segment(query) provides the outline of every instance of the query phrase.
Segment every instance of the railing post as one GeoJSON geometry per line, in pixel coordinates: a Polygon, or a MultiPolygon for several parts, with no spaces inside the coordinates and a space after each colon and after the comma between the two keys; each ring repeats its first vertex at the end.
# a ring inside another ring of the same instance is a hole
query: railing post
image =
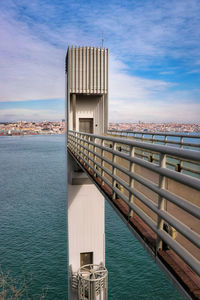
{"type": "Polygon", "coordinates": [[[142,142],[144,139],[144,133],[142,133],[141,138],[142,142]]]}
{"type": "Polygon", "coordinates": [[[84,140],[86,140],[85,144],[86,150],[85,151],[86,157],[85,155],[85,160],[88,161],[88,165],[89,163],[89,154],[90,154],[89,150],[90,144],[89,145],[90,140],[90,136],[87,135],[87,138],[84,140]]]}
{"type": "MultiPolygon", "coordinates": [[[[180,173],[182,173],[183,163],[182,159],[181,161],[180,159],[180,173]]],[[[180,148],[183,149],[183,137],[180,138],[180,144],[181,142],[180,148]]]]}
{"type": "MultiPolygon", "coordinates": [[[[134,173],[135,171],[135,163],[134,163],[130,161],[129,170],[129,172],[134,173]]],[[[132,177],[129,176],[129,186],[134,189],[135,181],[132,177]]],[[[130,147],[130,157],[134,157],[135,155],[135,147],[130,147]]],[[[129,201],[130,203],[134,203],[134,198],[133,194],[129,192],[129,201]]],[[[128,218],[133,217],[133,209],[132,211],[130,207],[129,210],[128,218]]]]}
{"type": "MultiPolygon", "coordinates": [[[[79,144],[80,153],[82,150],[82,141],[80,139],[79,144]]],[[[82,134],[79,134],[79,138],[82,139],[82,134]]],[[[81,156],[82,156],[81,152],[80,155],[81,156]]]]}
{"type": "Polygon", "coordinates": [[[83,154],[84,152],[83,157],[84,161],[84,165],[85,167],[85,163],[86,155],[85,157],[86,151],[85,146],[86,148],[86,141],[85,143],[86,138],[84,133],[83,138],[83,154]]]}
{"type": "Polygon", "coordinates": [[[90,151],[91,149],[92,151],[92,146],[89,142],[93,141],[93,138],[90,136],[89,135],[88,142],[88,162],[89,164],[88,169],[90,172],[91,168],[90,166],[92,161],[92,159],[91,161],[92,155],[90,151]]]}
{"type": "MultiPolygon", "coordinates": [[[[112,175],[116,175],[116,169],[113,164],[117,163],[116,162],[116,156],[113,152],[112,157],[112,175]]],[[[113,177],[112,179],[112,187],[115,187],[116,185],[116,181],[113,177]]],[[[116,149],[116,144],[114,141],[113,146],[113,151],[117,150],[116,149]]],[[[114,191],[112,197],[113,200],[116,199],[116,194],[114,191]]]]}
{"type": "Polygon", "coordinates": [[[152,144],[154,144],[154,137],[155,137],[153,133],[152,135],[152,144]]]}
{"type": "Polygon", "coordinates": [[[73,152],[75,149],[75,133],[73,133],[72,142],[73,152]]]}
{"type": "MultiPolygon", "coordinates": [[[[103,166],[104,168],[104,162],[103,158],[104,154],[104,150],[102,148],[101,151],[101,181],[102,179],[101,184],[103,187],[104,183],[104,179],[103,181],[104,172],[102,168],[103,166]]],[[[101,146],[104,146],[104,141],[102,138],[101,142],[101,146]]]]}
{"type": "Polygon", "coordinates": [[[181,135],[180,140],[180,148],[183,148],[183,137],[181,135]]]}
{"type": "MultiPolygon", "coordinates": [[[[152,134],[152,144],[154,144],[154,140],[155,136],[156,135],[152,134]]],[[[152,153],[152,162],[154,162],[154,153],[152,153]]]]}
{"type": "Polygon", "coordinates": [[[76,151],[79,157],[79,150],[78,152],[79,146],[78,137],[78,133],[75,134],[76,147],[76,151]]]}
{"type": "MultiPolygon", "coordinates": [[[[166,200],[162,197],[159,194],[158,199],[158,209],[161,210],[166,210],[166,200]]],[[[166,155],[160,153],[160,160],[159,164],[161,168],[166,168],[166,155]]],[[[159,188],[161,189],[165,189],[165,176],[164,176],[160,174],[159,177],[159,188]]],[[[164,220],[159,216],[157,216],[157,229],[163,230],[164,220]]],[[[163,243],[159,236],[157,234],[157,238],[156,249],[157,251],[163,247],[163,243]]]]}
{"type": "Polygon", "coordinates": [[[167,135],[165,135],[164,140],[164,144],[166,147],[167,143],[167,135]]]}
{"type": "Polygon", "coordinates": [[[77,152],[77,132],[75,132],[74,137],[74,151],[77,152]]]}
{"type": "MultiPolygon", "coordinates": [[[[81,140],[80,143],[80,150],[83,152],[83,141],[81,140]]],[[[79,134],[80,138],[81,139],[83,139],[83,135],[81,134],[79,134]]],[[[81,155],[82,159],[83,157],[83,153],[81,155]]]]}
{"type": "Polygon", "coordinates": [[[95,165],[96,158],[96,154],[95,156],[96,150],[96,145],[95,147],[96,143],[96,138],[94,138],[93,153],[94,151],[93,156],[93,164],[92,164],[94,171],[95,169],[96,163],[95,165]]]}
{"type": "MultiPolygon", "coordinates": [[[[79,151],[78,152],[80,158],[81,156],[81,142],[79,139],[78,144],[78,149],[79,151]]],[[[81,136],[78,132],[77,137],[78,138],[79,138],[80,140],[81,136]]]]}
{"type": "MultiPolygon", "coordinates": [[[[142,158],[143,159],[145,159],[145,151],[141,150],[142,158]]],[[[144,135],[142,132],[140,139],[143,143],[144,135]]]]}

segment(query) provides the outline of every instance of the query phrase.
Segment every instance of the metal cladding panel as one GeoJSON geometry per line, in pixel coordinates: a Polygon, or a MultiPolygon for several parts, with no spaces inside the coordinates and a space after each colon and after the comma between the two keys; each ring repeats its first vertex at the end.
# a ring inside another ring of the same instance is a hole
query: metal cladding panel
{"type": "Polygon", "coordinates": [[[68,71],[67,69],[69,79],[68,84],[68,88],[70,93],[75,93],[98,94],[108,94],[108,49],[103,48],[85,47],[73,47],[68,49],[68,53],[67,57],[68,61],[68,71]]]}
{"type": "Polygon", "coordinates": [[[80,253],[89,252],[93,252],[93,263],[96,264],[105,263],[105,238],[104,231],[105,227],[104,218],[104,198],[98,190],[94,184],[76,185],[68,184],[68,235],[69,257],[69,265],[72,265],[73,272],[76,272],[80,267],[80,253]],[[88,189],[90,193],[88,197],[88,189]]]}

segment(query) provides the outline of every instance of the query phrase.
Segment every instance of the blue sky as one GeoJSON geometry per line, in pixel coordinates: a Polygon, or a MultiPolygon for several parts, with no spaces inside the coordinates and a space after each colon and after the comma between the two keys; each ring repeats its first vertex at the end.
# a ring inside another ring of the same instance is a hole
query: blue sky
{"type": "Polygon", "coordinates": [[[200,122],[200,0],[183,0],[103,1],[37,0],[28,1],[22,0],[0,0],[0,35],[1,39],[0,48],[0,121],[31,120],[60,120],[64,118],[65,112],[65,85],[64,64],[67,47],[73,45],[101,47],[102,32],[104,32],[104,45],[109,48],[109,121],[129,121],[166,122],[170,121],[181,122],[200,122]]]}

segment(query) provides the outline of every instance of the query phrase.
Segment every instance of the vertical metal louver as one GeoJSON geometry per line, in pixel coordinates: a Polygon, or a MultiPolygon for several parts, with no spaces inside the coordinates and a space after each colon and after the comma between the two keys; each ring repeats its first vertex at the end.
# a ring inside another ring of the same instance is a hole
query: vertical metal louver
{"type": "Polygon", "coordinates": [[[108,49],[89,47],[73,47],[68,49],[67,62],[68,67],[67,69],[69,81],[68,80],[69,88],[69,92],[72,93],[100,94],[108,94],[108,49]]]}

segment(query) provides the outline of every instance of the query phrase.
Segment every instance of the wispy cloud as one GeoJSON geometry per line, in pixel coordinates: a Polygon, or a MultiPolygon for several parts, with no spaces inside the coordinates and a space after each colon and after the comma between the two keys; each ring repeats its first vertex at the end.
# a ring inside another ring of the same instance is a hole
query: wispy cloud
{"type": "Polygon", "coordinates": [[[1,39],[3,40],[3,44],[1,46],[1,65],[0,78],[1,86],[0,101],[26,100],[33,99],[39,99],[51,97],[54,98],[59,97],[64,95],[64,62],[65,50],[57,48],[44,40],[41,40],[39,36],[36,36],[32,33],[27,24],[17,20],[10,19],[8,15],[5,14],[1,19],[0,30],[1,39]]]}
{"type": "Polygon", "coordinates": [[[146,99],[152,99],[152,97],[162,92],[166,92],[168,88],[174,86],[174,84],[163,80],[157,80],[147,79],[137,76],[127,74],[125,67],[120,61],[111,56],[110,59],[110,95],[111,99],[138,100],[143,101],[146,99]]]}
{"type": "MultiPolygon", "coordinates": [[[[62,1],[53,1],[45,0],[41,2],[34,1],[28,2],[24,0],[19,1],[8,0],[1,5],[0,20],[0,33],[2,42],[0,46],[0,101],[26,101],[34,99],[64,98],[65,83],[64,76],[64,63],[66,50],[68,45],[88,45],[101,46],[101,35],[104,30],[105,45],[110,51],[110,91],[109,95],[111,100],[110,119],[114,117],[115,106],[122,109],[134,102],[138,112],[143,111],[146,117],[144,106],[150,108],[151,105],[147,101],[159,103],[160,110],[154,109],[161,116],[165,117],[166,106],[171,105],[170,101],[166,104],[165,99],[177,97],[183,92],[186,96],[184,103],[197,103],[195,91],[200,83],[198,72],[198,66],[200,59],[200,4],[198,0],[166,1],[157,1],[149,0],[140,2],[136,1],[124,1],[123,3],[114,1],[90,2],[68,1],[67,5],[62,1]],[[187,77],[181,82],[182,73],[187,77]],[[190,87],[190,73],[192,82],[190,87]]],[[[196,106],[190,106],[191,109],[196,117],[196,106]]],[[[181,106],[181,111],[187,107],[185,106],[181,106]]],[[[180,105],[182,101],[176,100],[180,105]]]]}
{"type": "Polygon", "coordinates": [[[65,118],[64,110],[63,112],[57,112],[47,109],[42,110],[30,109],[24,109],[20,108],[22,109],[4,109],[0,110],[0,122],[6,121],[10,121],[10,122],[22,120],[29,121],[41,121],[45,120],[54,121],[60,121],[60,120],[65,118]]]}
{"type": "Polygon", "coordinates": [[[180,122],[193,122],[200,123],[199,115],[200,107],[200,103],[187,103],[178,101],[174,101],[170,106],[168,102],[160,101],[153,104],[149,101],[142,102],[138,101],[134,101],[130,104],[125,101],[121,100],[115,101],[113,99],[110,109],[111,121],[116,122],[122,121],[127,122],[136,122],[140,120],[150,122],[171,122],[175,121],[180,122]]]}

